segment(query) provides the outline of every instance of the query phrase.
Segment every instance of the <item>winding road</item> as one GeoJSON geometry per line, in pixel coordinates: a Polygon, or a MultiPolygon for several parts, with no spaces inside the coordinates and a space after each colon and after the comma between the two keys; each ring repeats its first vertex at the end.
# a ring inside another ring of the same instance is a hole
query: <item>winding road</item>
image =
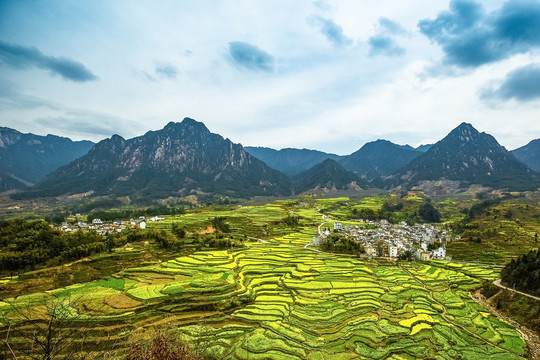
{"type": "Polygon", "coordinates": [[[516,290],[505,286],[501,284],[501,279],[500,279],[493,281],[493,284],[501,288],[505,289],[509,291],[515,292],[533,299],[540,301],[540,297],[539,297],[516,290]]]}

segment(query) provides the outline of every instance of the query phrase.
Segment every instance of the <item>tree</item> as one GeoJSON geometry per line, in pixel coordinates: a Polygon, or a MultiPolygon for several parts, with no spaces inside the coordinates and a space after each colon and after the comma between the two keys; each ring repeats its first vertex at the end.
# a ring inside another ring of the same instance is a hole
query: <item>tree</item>
{"type": "Polygon", "coordinates": [[[407,250],[398,255],[398,260],[405,260],[409,261],[413,259],[412,258],[413,253],[409,250],[407,250]]]}
{"type": "Polygon", "coordinates": [[[45,305],[46,311],[30,311],[17,305],[10,303],[14,319],[9,318],[7,327],[1,330],[3,344],[9,354],[15,359],[21,357],[38,360],[53,360],[58,358],[67,359],[84,359],[80,352],[84,350],[81,345],[86,337],[86,332],[81,330],[81,316],[74,308],[79,299],[68,297],[54,300],[45,305]]]}
{"type": "Polygon", "coordinates": [[[515,283],[515,288],[535,295],[540,295],[540,252],[537,250],[532,250],[525,254],[522,255],[516,259],[512,259],[511,262],[504,267],[501,272],[501,278],[502,282],[505,286],[512,287],[515,283]]]}
{"type": "Polygon", "coordinates": [[[179,239],[181,239],[185,238],[186,234],[186,231],[184,227],[180,226],[180,224],[176,223],[172,223],[172,231],[175,236],[179,239]]]}
{"type": "Polygon", "coordinates": [[[137,343],[133,343],[129,349],[125,360],[202,360],[205,358],[195,350],[187,342],[178,340],[166,335],[164,330],[158,330],[147,344],[137,343]]]}
{"type": "Polygon", "coordinates": [[[388,245],[385,241],[381,240],[377,240],[375,244],[375,246],[378,256],[382,256],[386,253],[388,252],[388,245]]]}
{"type": "Polygon", "coordinates": [[[426,222],[428,223],[439,222],[441,220],[439,211],[429,202],[424,202],[420,207],[418,211],[418,215],[426,222]]]}
{"type": "Polygon", "coordinates": [[[219,231],[225,233],[229,233],[230,231],[230,225],[226,222],[226,218],[224,217],[214,217],[212,220],[212,225],[219,231]]]}

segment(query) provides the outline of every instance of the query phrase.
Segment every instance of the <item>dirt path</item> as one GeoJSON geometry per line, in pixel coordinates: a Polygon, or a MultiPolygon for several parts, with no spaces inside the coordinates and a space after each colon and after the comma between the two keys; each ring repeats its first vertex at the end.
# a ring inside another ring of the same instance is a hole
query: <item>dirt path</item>
{"type": "Polygon", "coordinates": [[[493,315],[500,319],[502,319],[515,327],[525,341],[527,345],[529,353],[528,358],[532,360],[540,360],[540,337],[538,334],[527,327],[521,325],[517,322],[496,309],[480,292],[478,289],[477,291],[469,293],[470,297],[474,300],[480,304],[485,308],[493,315]]]}
{"type": "Polygon", "coordinates": [[[540,301],[540,297],[535,296],[507,287],[501,284],[501,279],[500,279],[493,281],[493,284],[503,289],[521,294],[521,295],[526,296],[533,299],[540,301]]]}

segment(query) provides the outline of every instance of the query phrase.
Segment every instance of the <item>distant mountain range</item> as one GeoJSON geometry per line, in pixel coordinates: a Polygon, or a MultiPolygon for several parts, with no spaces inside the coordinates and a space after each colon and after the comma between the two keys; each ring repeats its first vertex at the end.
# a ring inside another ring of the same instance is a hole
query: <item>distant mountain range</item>
{"type": "Polygon", "coordinates": [[[293,176],[311,168],[327,159],[331,159],[336,160],[341,158],[339,155],[331,154],[315,150],[304,149],[286,148],[281,150],[277,150],[265,147],[245,147],[245,150],[252,155],[266,163],[270,167],[280,171],[289,176],[293,176]]]}
{"type": "Polygon", "coordinates": [[[322,189],[329,190],[346,189],[357,190],[371,187],[368,182],[360,178],[352,172],[345,169],[344,167],[334,160],[330,159],[327,159],[322,162],[309,169],[302,172],[293,178],[298,192],[302,192],[314,189],[322,189]]]}
{"type": "Polygon", "coordinates": [[[431,145],[425,145],[421,146],[422,150],[417,150],[408,145],[398,145],[386,140],[378,140],[367,143],[357,151],[349,155],[341,156],[314,150],[287,148],[278,151],[270,148],[260,147],[245,147],[246,151],[265,162],[269,166],[290,176],[293,176],[305,171],[327,159],[335,160],[345,168],[355,173],[359,176],[366,179],[371,180],[377,177],[389,175],[404,166],[416,157],[422,154],[423,150],[431,145]]]}
{"type": "Polygon", "coordinates": [[[398,170],[407,164],[412,160],[421,155],[423,153],[407,145],[398,145],[386,140],[378,140],[376,141],[367,143],[358,150],[350,155],[343,157],[339,161],[344,167],[369,180],[382,176],[386,176],[391,174],[398,170]]]}
{"type": "Polygon", "coordinates": [[[126,140],[117,135],[96,144],[86,155],[67,165],[56,170],[42,182],[26,191],[24,196],[54,196],[66,194],[82,193],[91,191],[97,195],[106,195],[129,196],[135,199],[162,198],[195,194],[219,193],[219,194],[246,197],[258,195],[292,195],[292,184],[288,177],[245,152],[242,146],[209,131],[204,124],[186,117],[181,123],[170,122],[161,130],[148,132],[142,136],[126,140]]]}
{"type": "Polygon", "coordinates": [[[92,147],[95,143],[88,141],[73,141],[67,138],[52,135],[42,136],[31,134],[25,134],[13,129],[4,127],[0,127],[0,192],[15,189],[21,189],[39,182],[48,174],[58,168],[86,154],[92,147]]]}
{"type": "Polygon", "coordinates": [[[418,184],[422,181],[429,181],[445,179],[450,180],[458,180],[464,185],[478,184],[495,188],[506,188],[510,190],[532,190],[540,187],[540,176],[522,163],[517,160],[515,156],[498,143],[493,136],[478,132],[471,124],[462,123],[444,138],[432,146],[428,151],[417,157],[386,180],[393,186],[400,185],[407,187],[418,184]]]}
{"type": "Polygon", "coordinates": [[[516,158],[530,168],[540,174],[540,139],[535,139],[537,140],[533,140],[526,145],[512,151],[516,158]]]}
{"type": "Polygon", "coordinates": [[[341,156],[308,149],[289,149],[277,150],[260,147],[244,147],[209,131],[203,124],[187,117],[181,123],[171,122],[161,130],[149,132],[141,136],[127,140],[115,135],[94,145],[90,142],[77,142],[50,135],[45,137],[20,133],[12,129],[0,128],[0,190],[17,189],[39,183],[11,196],[15,198],[30,198],[92,192],[96,195],[128,196],[132,199],[156,199],[174,196],[219,194],[245,198],[257,195],[288,196],[310,190],[363,189],[368,187],[409,188],[426,181],[457,180],[464,186],[478,184],[495,188],[514,190],[538,189],[540,176],[525,165],[539,169],[540,139],[510,153],[490,135],[478,132],[473,126],[464,122],[436,144],[414,148],[380,140],[367,143],[357,151],[347,156],[341,156]]]}

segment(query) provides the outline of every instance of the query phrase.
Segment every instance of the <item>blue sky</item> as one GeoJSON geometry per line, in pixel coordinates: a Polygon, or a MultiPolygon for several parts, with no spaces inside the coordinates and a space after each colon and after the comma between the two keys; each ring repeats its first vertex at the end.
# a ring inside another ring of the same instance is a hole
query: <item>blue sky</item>
{"type": "Polygon", "coordinates": [[[463,121],[472,123],[478,130],[490,133],[510,150],[540,137],[540,1],[452,1],[388,0],[376,1],[158,1],[20,1],[0,0],[0,125],[38,134],[54,134],[97,141],[116,133],[128,138],[161,128],[170,121],[178,121],[187,116],[205,123],[209,129],[244,145],[310,148],[341,154],[352,153],[366,142],[381,138],[413,146],[437,141],[463,121]]]}

